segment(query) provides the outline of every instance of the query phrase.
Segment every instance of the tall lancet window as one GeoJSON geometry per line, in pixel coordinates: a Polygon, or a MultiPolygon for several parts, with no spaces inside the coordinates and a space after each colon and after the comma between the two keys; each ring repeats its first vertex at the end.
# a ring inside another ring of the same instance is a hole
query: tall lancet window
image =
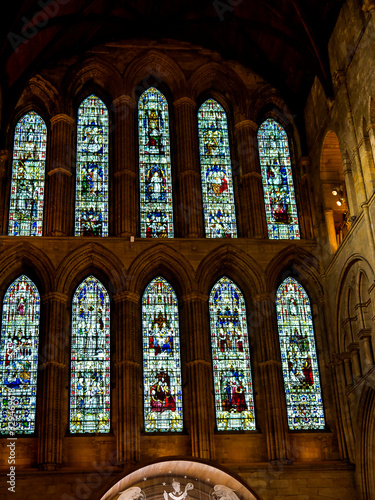
{"type": "Polygon", "coordinates": [[[180,349],[178,304],[176,295],[172,287],[164,278],[159,276],[151,281],[145,290],[142,301],[143,356],[144,376],[144,423],[146,432],[176,432],[183,430],[180,349]]]}
{"type": "Polygon", "coordinates": [[[9,219],[8,234],[12,236],[41,236],[43,231],[43,214],[47,134],[47,130],[44,120],[36,113],[32,111],[22,117],[18,122],[15,128],[14,139],[12,173],[9,219]]]}
{"type": "Polygon", "coordinates": [[[108,293],[100,281],[91,275],[79,285],[73,297],[72,310],[71,366],[70,409],[70,433],[106,433],[110,431],[110,303],[108,293]]]}
{"type": "Polygon", "coordinates": [[[250,362],[250,356],[245,303],[243,296],[239,288],[228,277],[223,277],[213,287],[210,295],[209,302],[214,383],[215,393],[215,404],[217,429],[221,431],[228,431],[251,430],[255,429],[255,421],[253,391],[250,362]]]}
{"type": "Polygon", "coordinates": [[[200,108],[198,112],[198,125],[203,205],[206,237],[215,238],[233,238],[237,236],[235,207],[228,130],[226,114],[222,106],[212,99],[208,99],[200,108]]]}
{"type": "Polygon", "coordinates": [[[268,231],[269,239],[300,239],[300,234],[292,173],[288,137],[283,127],[276,121],[270,118],[264,121],[258,130],[258,145],[264,195],[268,231]]]}
{"type": "Polygon", "coordinates": [[[138,107],[139,139],[139,164],[140,186],[140,205],[141,237],[152,238],[174,238],[171,169],[168,104],[164,95],[155,88],[151,87],[140,96],[138,107]]]}
{"type": "Polygon", "coordinates": [[[108,112],[104,103],[96,95],[91,95],[82,102],[78,110],[77,141],[76,195],[75,218],[75,236],[108,236],[108,128],[108,112]]]}
{"type": "Polygon", "coordinates": [[[0,351],[0,379],[1,389],[0,393],[1,411],[1,433],[10,435],[19,434],[32,434],[35,430],[36,396],[37,386],[38,352],[40,308],[40,295],[35,285],[27,276],[22,275],[12,283],[6,292],[3,300],[0,351]]]}
{"type": "Polygon", "coordinates": [[[290,430],[297,430],[324,429],[325,424],[318,365],[310,301],[303,287],[294,279],[290,277],[282,282],[277,291],[276,297],[277,317],[282,365],[286,399],[288,422],[290,430]]]}

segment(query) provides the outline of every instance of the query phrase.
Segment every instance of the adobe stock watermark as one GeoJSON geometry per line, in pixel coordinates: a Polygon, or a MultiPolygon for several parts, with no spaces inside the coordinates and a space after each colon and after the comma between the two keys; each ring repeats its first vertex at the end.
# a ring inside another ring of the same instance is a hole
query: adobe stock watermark
{"type": "MultiPolygon", "coordinates": [[[[9,437],[7,440],[9,472],[6,474],[7,478],[8,491],[15,493],[16,491],[16,444],[17,438],[13,437],[9,437]]],[[[16,416],[15,415],[16,399],[14,395],[11,395],[9,399],[8,408],[7,407],[8,424],[10,428],[9,433],[10,436],[14,436],[15,432],[11,429],[15,427],[16,416]]]]}
{"type": "Polygon", "coordinates": [[[244,1],[242,0],[224,0],[226,1],[218,0],[214,0],[213,5],[220,20],[221,21],[225,20],[224,19],[225,13],[230,13],[234,11],[234,7],[238,6],[239,5],[244,1]]]}
{"type": "Polygon", "coordinates": [[[68,4],[71,0],[46,0],[48,1],[39,0],[37,3],[41,10],[35,13],[31,20],[24,16],[20,19],[23,24],[20,35],[13,32],[8,33],[7,37],[15,53],[19,52],[19,46],[27,42],[36,35],[37,35],[41,28],[45,27],[51,19],[59,13],[60,6],[68,4]]]}

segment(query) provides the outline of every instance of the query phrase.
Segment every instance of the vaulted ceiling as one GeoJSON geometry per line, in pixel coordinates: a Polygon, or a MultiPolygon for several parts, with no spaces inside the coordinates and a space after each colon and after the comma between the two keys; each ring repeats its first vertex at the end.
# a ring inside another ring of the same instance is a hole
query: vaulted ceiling
{"type": "Polygon", "coordinates": [[[74,53],[81,52],[101,43],[138,38],[158,40],[167,39],[181,40],[219,52],[226,59],[236,60],[249,67],[278,89],[295,112],[301,112],[315,75],[319,78],[327,94],[331,94],[327,44],[343,2],[339,0],[112,0],[25,0],[7,3],[7,14],[2,20],[0,53],[1,67],[7,69],[2,75],[3,100],[17,93],[32,74],[51,62],[74,53]]]}

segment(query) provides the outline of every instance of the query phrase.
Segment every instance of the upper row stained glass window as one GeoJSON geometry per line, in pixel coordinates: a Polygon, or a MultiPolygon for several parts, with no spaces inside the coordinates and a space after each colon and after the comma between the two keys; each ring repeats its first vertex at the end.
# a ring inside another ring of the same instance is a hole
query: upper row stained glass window
{"type": "MultiPolygon", "coordinates": [[[[152,86],[140,96],[138,107],[140,206],[140,237],[151,238],[174,238],[172,189],[172,179],[168,103],[164,95],[152,86]]],[[[82,102],[78,110],[75,221],[75,236],[108,236],[109,208],[108,204],[109,132],[109,119],[107,107],[97,96],[91,95],[82,102]]],[[[197,114],[204,222],[206,238],[235,238],[237,234],[234,194],[227,116],[222,106],[211,98],[203,103],[197,114]]],[[[47,128],[41,117],[32,111],[21,118],[15,128],[8,235],[39,236],[43,234],[43,209],[47,136],[47,128]]],[[[286,132],[278,122],[270,118],[263,122],[258,131],[258,143],[269,239],[299,239],[300,235],[288,139],[286,132]]]]}

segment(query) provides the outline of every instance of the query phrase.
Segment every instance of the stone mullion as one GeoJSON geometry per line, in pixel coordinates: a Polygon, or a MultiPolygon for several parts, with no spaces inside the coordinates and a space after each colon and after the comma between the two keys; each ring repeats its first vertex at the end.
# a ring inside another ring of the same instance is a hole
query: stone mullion
{"type": "Polygon", "coordinates": [[[123,293],[115,298],[116,308],[115,328],[116,334],[114,348],[114,378],[116,386],[116,404],[117,414],[115,418],[115,432],[117,440],[117,463],[133,464],[139,461],[140,455],[141,412],[142,404],[142,390],[141,342],[137,342],[137,324],[139,317],[139,296],[131,293],[123,293]]]}
{"type": "Polygon", "coordinates": [[[177,141],[177,173],[178,181],[177,185],[179,190],[174,199],[178,200],[178,231],[175,232],[184,237],[193,237],[191,238],[203,237],[204,233],[203,222],[203,212],[199,155],[198,133],[197,128],[196,103],[189,98],[183,97],[174,102],[175,116],[175,130],[177,141]]]}
{"type": "Polygon", "coordinates": [[[258,317],[261,359],[259,363],[262,385],[265,389],[265,406],[267,446],[268,456],[269,460],[285,460],[289,458],[289,442],[287,428],[287,420],[283,378],[282,373],[282,367],[277,339],[277,326],[275,305],[267,294],[255,296],[254,300],[257,307],[258,317]]]}
{"type": "Polygon", "coordinates": [[[69,325],[67,299],[65,295],[56,293],[43,297],[44,327],[41,337],[39,360],[40,380],[38,385],[41,389],[38,399],[39,429],[39,442],[38,463],[44,470],[53,470],[62,464],[62,443],[64,428],[62,424],[63,419],[62,397],[66,392],[67,370],[66,348],[69,343],[69,335],[68,328],[61,325],[69,325]]]}
{"type": "Polygon", "coordinates": [[[47,149],[48,155],[46,184],[45,197],[45,229],[44,234],[50,236],[70,236],[74,231],[72,227],[74,205],[74,179],[72,173],[74,168],[73,163],[75,160],[75,151],[73,148],[73,133],[75,121],[70,116],[63,114],[58,114],[51,118],[50,147],[47,149]]]}
{"type": "Polygon", "coordinates": [[[214,459],[214,421],[213,402],[212,369],[208,335],[209,329],[207,309],[207,298],[196,293],[196,295],[183,298],[184,308],[184,316],[186,320],[186,331],[190,333],[187,343],[187,386],[189,390],[187,397],[189,401],[189,405],[185,404],[185,408],[189,408],[189,416],[192,451],[192,456],[204,459],[214,459]],[[202,401],[207,401],[208,404],[202,406],[202,401]]]}
{"type": "Polygon", "coordinates": [[[137,122],[136,109],[137,111],[136,103],[132,97],[123,95],[113,101],[114,117],[114,135],[113,139],[115,152],[111,165],[113,165],[114,175],[113,179],[114,205],[110,208],[113,212],[113,231],[115,236],[126,236],[137,235],[139,232],[139,221],[137,216],[138,198],[138,192],[136,156],[135,128],[137,122]]]}
{"type": "Polygon", "coordinates": [[[245,120],[235,124],[237,144],[237,149],[240,168],[240,176],[241,194],[239,207],[242,219],[242,235],[246,237],[267,238],[267,230],[262,181],[258,150],[257,135],[256,136],[258,125],[250,120],[245,120]]]}

